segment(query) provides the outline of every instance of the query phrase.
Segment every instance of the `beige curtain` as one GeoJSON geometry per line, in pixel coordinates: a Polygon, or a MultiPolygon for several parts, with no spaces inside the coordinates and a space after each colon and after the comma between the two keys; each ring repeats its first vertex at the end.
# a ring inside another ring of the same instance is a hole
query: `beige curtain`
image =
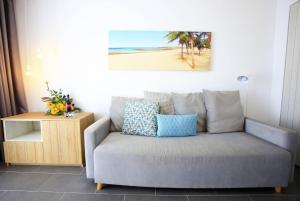
{"type": "MultiPolygon", "coordinates": [[[[22,73],[22,69],[20,63],[19,51],[18,44],[17,33],[13,0],[0,0],[0,118],[5,117],[17,114],[27,112],[27,107],[23,84],[22,73]]],[[[1,129],[0,127],[1,156],[3,158],[2,146],[3,136],[2,124],[0,123],[1,129]]]]}

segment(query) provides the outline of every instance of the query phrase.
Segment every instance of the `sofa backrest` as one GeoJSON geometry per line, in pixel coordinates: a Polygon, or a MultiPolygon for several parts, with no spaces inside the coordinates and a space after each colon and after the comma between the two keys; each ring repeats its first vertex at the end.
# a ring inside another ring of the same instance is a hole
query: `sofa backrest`
{"type": "Polygon", "coordinates": [[[244,130],[244,118],[242,104],[241,106],[239,91],[214,91],[204,90],[204,92],[190,93],[173,93],[147,92],[144,93],[144,98],[126,97],[112,97],[110,110],[111,126],[110,131],[115,131],[120,132],[122,129],[124,118],[124,111],[126,102],[130,101],[149,100],[159,102],[161,107],[164,107],[164,114],[197,114],[197,132],[204,132],[207,130],[211,133],[236,132],[244,130]],[[170,108],[174,108],[171,111],[170,108]]]}
{"type": "MultiPolygon", "coordinates": [[[[206,132],[206,126],[205,124],[206,120],[206,113],[203,96],[201,92],[197,93],[169,93],[171,103],[174,107],[174,114],[197,114],[198,119],[197,120],[197,132],[206,132]]],[[[120,132],[122,129],[124,118],[124,113],[125,105],[127,101],[136,101],[143,100],[143,98],[127,97],[122,97],[116,96],[118,97],[112,97],[110,111],[111,125],[110,130],[120,132]]],[[[155,101],[155,99],[151,98],[150,99],[148,95],[144,97],[146,99],[155,101]]],[[[166,96],[166,93],[161,93],[162,96],[166,96]]],[[[160,99],[158,99],[157,102],[161,102],[160,99]]],[[[157,91],[156,94],[160,94],[157,91]]]]}

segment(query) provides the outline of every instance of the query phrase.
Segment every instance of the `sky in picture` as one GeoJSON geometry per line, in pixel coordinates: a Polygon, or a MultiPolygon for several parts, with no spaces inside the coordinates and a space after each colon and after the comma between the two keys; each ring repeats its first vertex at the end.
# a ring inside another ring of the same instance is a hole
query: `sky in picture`
{"type": "Polygon", "coordinates": [[[118,48],[139,47],[165,47],[178,46],[178,41],[176,41],[169,43],[168,42],[167,38],[165,37],[168,32],[166,31],[110,31],[109,34],[109,48],[118,48]]]}

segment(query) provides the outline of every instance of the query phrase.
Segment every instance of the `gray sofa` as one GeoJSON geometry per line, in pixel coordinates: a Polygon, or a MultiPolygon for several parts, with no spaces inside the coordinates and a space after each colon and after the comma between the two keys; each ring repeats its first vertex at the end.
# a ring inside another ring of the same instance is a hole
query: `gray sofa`
{"type": "Polygon", "coordinates": [[[270,126],[251,119],[245,119],[245,128],[244,132],[238,132],[219,134],[198,134],[197,136],[168,138],[148,137],[127,135],[123,135],[119,132],[110,132],[110,118],[103,117],[86,129],[84,133],[85,141],[86,173],[88,178],[93,178],[97,185],[97,189],[101,189],[102,184],[109,184],[150,187],[191,188],[232,188],[255,187],[275,187],[276,192],[280,192],[281,187],[286,187],[292,181],[294,169],[296,148],[296,134],[289,130],[270,126]]]}
{"type": "Polygon", "coordinates": [[[276,192],[280,192],[281,187],[286,187],[293,178],[297,138],[294,132],[286,129],[273,127],[244,117],[238,91],[215,91],[203,90],[203,92],[181,94],[175,93],[144,92],[144,99],[120,97],[112,97],[110,112],[110,117],[103,117],[85,130],[86,173],[88,178],[93,178],[97,185],[97,189],[101,189],[102,184],[111,184],[150,187],[187,188],[230,188],[263,187],[275,187],[276,192]],[[144,101],[142,100],[159,102],[161,114],[197,114],[197,129],[199,133],[195,136],[183,137],[150,137],[120,134],[125,117],[124,110],[128,101],[144,101]],[[206,129],[210,133],[205,133],[206,129]]]}

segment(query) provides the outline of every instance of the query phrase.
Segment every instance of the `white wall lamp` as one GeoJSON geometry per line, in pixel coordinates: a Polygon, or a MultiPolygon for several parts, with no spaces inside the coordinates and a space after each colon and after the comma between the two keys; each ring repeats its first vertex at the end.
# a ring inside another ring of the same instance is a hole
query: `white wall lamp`
{"type": "Polygon", "coordinates": [[[249,78],[247,75],[241,75],[237,77],[237,79],[239,82],[243,82],[244,83],[248,82],[249,78]]]}
{"type": "Polygon", "coordinates": [[[240,75],[237,77],[237,81],[242,84],[246,86],[244,105],[245,111],[245,115],[247,118],[248,112],[247,114],[248,102],[248,90],[249,76],[247,75],[240,75]]]}

